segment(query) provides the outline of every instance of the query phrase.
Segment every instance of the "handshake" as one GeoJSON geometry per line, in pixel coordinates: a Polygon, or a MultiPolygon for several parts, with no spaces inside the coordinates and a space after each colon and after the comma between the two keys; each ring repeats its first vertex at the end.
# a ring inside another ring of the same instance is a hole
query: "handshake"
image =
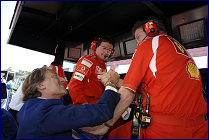
{"type": "Polygon", "coordinates": [[[103,72],[100,76],[101,80],[105,87],[106,86],[111,86],[115,88],[120,88],[122,84],[123,80],[121,78],[120,80],[120,75],[116,72],[110,69],[108,72],[104,73],[103,72]]]}

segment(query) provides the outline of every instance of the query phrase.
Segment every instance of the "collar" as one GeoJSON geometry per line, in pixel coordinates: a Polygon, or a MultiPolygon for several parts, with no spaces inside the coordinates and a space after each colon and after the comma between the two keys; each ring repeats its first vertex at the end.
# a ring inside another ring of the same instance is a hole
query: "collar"
{"type": "Polygon", "coordinates": [[[156,36],[162,35],[166,35],[166,33],[162,31],[156,36]]]}
{"type": "Polygon", "coordinates": [[[37,98],[42,99],[47,99],[42,97],[37,97],[37,98]]]}
{"type": "Polygon", "coordinates": [[[106,63],[104,61],[100,59],[96,53],[96,51],[94,51],[94,54],[99,62],[101,64],[106,63]]]}
{"type": "MultiPolygon", "coordinates": [[[[162,31],[157,35],[153,37],[150,37],[150,38],[153,38],[157,36],[160,36],[160,35],[167,35],[166,33],[162,31]]],[[[137,46],[141,45],[142,43],[145,42],[147,39],[142,40],[141,42],[138,43],[137,46]]],[[[148,38],[149,39],[149,38],[148,38]]]]}

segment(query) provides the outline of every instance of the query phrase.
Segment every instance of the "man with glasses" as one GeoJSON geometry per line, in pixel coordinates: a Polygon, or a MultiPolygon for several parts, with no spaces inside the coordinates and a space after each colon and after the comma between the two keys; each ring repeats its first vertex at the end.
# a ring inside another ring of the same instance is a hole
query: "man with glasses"
{"type": "Polygon", "coordinates": [[[110,38],[106,37],[100,37],[102,38],[98,38],[92,42],[91,47],[91,49],[95,52],[84,56],[78,60],[76,68],[69,83],[68,88],[69,93],[72,99],[73,104],[78,106],[84,104],[93,104],[97,102],[100,98],[105,88],[101,81],[100,77],[100,73],[105,72],[106,72],[106,66],[105,62],[112,54],[113,56],[113,47],[114,43],[113,42],[110,38]]]}

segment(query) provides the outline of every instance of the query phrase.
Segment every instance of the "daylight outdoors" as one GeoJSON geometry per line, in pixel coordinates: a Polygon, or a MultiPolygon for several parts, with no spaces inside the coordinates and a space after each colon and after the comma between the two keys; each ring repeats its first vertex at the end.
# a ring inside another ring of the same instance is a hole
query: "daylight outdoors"
{"type": "Polygon", "coordinates": [[[19,47],[20,46],[15,46],[7,44],[8,39],[10,31],[9,27],[12,20],[12,16],[13,16],[16,3],[16,1],[1,1],[1,71],[8,71],[15,74],[16,80],[20,77],[26,77],[32,70],[36,68],[41,67],[44,65],[48,65],[54,60],[54,56],[34,51],[19,47]]]}

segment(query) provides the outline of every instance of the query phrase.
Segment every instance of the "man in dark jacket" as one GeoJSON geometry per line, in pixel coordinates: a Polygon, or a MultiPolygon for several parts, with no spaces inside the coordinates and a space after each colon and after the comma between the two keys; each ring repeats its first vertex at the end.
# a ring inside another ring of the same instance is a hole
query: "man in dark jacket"
{"type": "Polygon", "coordinates": [[[11,114],[6,110],[2,108],[1,109],[1,139],[15,139],[18,127],[18,126],[15,120],[11,114]]]}
{"type": "Polygon", "coordinates": [[[56,72],[45,67],[38,69],[34,70],[26,79],[23,84],[22,88],[24,96],[23,100],[26,101],[21,109],[17,115],[17,119],[19,126],[17,134],[17,139],[26,139],[24,138],[33,139],[57,139],[68,139],[72,138],[72,133],[71,129],[75,129],[86,126],[92,126],[101,124],[106,121],[112,118],[114,110],[120,98],[120,96],[114,86],[119,80],[119,76],[116,72],[110,77],[105,76],[101,75],[101,78],[106,87],[102,97],[96,104],[88,104],[80,106],[69,105],[67,106],[63,105],[63,102],[59,99],[64,96],[67,92],[63,85],[64,79],[58,76],[56,72]]]}

